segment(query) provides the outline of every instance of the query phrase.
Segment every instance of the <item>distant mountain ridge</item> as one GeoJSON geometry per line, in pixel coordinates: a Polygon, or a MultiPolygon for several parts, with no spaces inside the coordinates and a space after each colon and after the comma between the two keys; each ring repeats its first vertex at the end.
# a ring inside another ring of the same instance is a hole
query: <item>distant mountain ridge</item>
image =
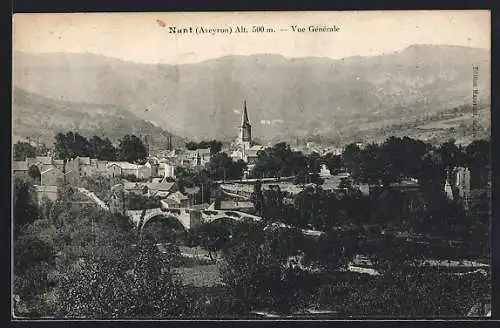
{"type": "Polygon", "coordinates": [[[357,128],[363,124],[372,123],[384,126],[438,112],[471,102],[472,86],[472,64],[480,66],[479,90],[481,103],[488,103],[490,95],[490,50],[457,46],[415,45],[398,52],[371,57],[351,57],[337,60],[326,58],[298,58],[288,59],[280,55],[262,54],[247,56],[228,56],[192,64],[173,65],[161,64],[140,64],[92,54],[14,54],[14,85],[31,92],[58,100],[115,105],[126,109],[138,117],[179,135],[197,139],[231,139],[237,135],[243,101],[246,99],[254,136],[264,141],[274,141],[310,135],[320,135],[344,140],[363,133],[357,128]]]}
{"type": "MultiPolygon", "coordinates": [[[[29,137],[44,143],[48,146],[53,145],[55,133],[71,131],[78,132],[87,137],[95,135],[102,137],[107,137],[115,143],[126,134],[146,135],[153,136],[152,147],[166,147],[171,133],[153,125],[152,123],[139,118],[121,107],[114,105],[103,105],[72,102],[52,99],[24,91],[18,87],[14,87],[13,94],[13,141],[24,140],[29,137]]],[[[172,144],[183,144],[185,140],[172,134],[172,144]]]]}

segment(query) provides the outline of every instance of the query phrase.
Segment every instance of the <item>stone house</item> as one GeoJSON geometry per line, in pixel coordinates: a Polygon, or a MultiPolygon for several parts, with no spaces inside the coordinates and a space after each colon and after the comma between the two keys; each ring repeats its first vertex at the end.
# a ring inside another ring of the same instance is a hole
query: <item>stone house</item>
{"type": "Polygon", "coordinates": [[[175,177],[175,171],[176,165],[172,163],[168,162],[161,162],[163,163],[159,163],[158,170],[158,175],[162,177],[176,178],[175,177]]]}
{"type": "Polygon", "coordinates": [[[198,165],[204,165],[210,162],[211,156],[211,149],[209,148],[205,148],[207,149],[198,149],[196,150],[197,154],[196,160],[197,159],[199,158],[199,162],[198,165]]]}
{"type": "Polygon", "coordinates": [[[127,194],[132,194],[150,197],[150,192],[149,188],[145,183],[135,182],[126,182],[124,183],[123,184],[123,189],[126,195],[127,194]]]}
{"type": "Polygon", "coordinates": [[[137,168],[137,174],[136,176],[140,179],[149,180],[151,177],[151,166],[146,163],[146,165],[138,165],[137,168]]]}
{"type": "Polygon", "coordinates": [[[107,174],[111,177],[122,177],[122,168],[118,163],[112,162],[114,163],[108,163],[107,166],[107,174]]]}
{"type": "Polygon", "coordinates": [[[96,164],[96,169],[98,173],[105,173],[107,170],[107,166],[108,162],[106,161],[104,161],[98,160],[96,164]]]}
{"type": "Polygon", "coordinates": [[[39,166],[38,167],[40,171],[41,172],[45,171],[53,166],[53,161],[52,157],[48,156],[38,156],[34,158],[27,158],[26,160],[29,168],[33,165],[39,166]]]}
{"type": "Polygon", "coordinates": [[[78,157],[75,159],[79,161],[80,176],[89,176],[96,172],[96,167],[91,165],[91,161],[90,157],[78,157]]]}
{"type": "Polygon", "coordinates": [[[163,208],[179,208],[181,207],[179,202],[173,199],[167,198],[165,199],[163,199],[160,201],[162,209],[163,208]]]}
{"type": "Polygon", "coordinates": [[[45,198],[52,201],[56,201],[58,197],[58,187],[54,185],[37,185],[36,187],[36,191],[37,199],[40,206],[42,202],[45,198]]]}
{"type": "Polygon", "coordinates": [[[72,185],[78,185],[80,181],[80,175],[78,171],[76,170],[71,169],[71,170],[66,169],[66,171],[64,174],[64,179],[65,183],[72,185]]]}
{"type": "Polygon", "coordinates": [[[150,172],[151,177],[158,177],[159,175],[159,162],[157,158],[153,157],[152,157],[148,159],[148,160],[145,164],[145,166],[149,167],[151,172],[151,174],[150,172]]]}
{"type": "Polygon", "coordinates": [[[184,189],[184,193],[187,198],[188,196],[189,201],[189,205],[192,206],[196,204],[196,197],[197,195],[200,191],[200,187],[196,187],[198,186],[194,187],[185,187],[184,189]]]}
{"type": "Polygon", "coordinates": [[[28,179],[29,175],[28,174],[28,166],[27,161],[13,161],[12,164],[12,171],[14,178],[28,179]]]}
{"type": "Polygon", "coordinates": [[[257,145],[253,145],[255,146],[251,146],[248,150],[245,151],[245,156],[244,161],[250,165],[252,165],[256,164],[258,157],[258,152],[263,150],[266,148],[263,146],[257,145]]]}
{"type": "Polygon", "coordinates": [[[49,168],[41,173],[41,180],[40,184],[43,186],[56,186],[60,184],[64,181],[64,175],[61,170],[60,170],[54,166],[50,168],[49,168]]]}
{"type": "Polygon", "coordinates": [[[62,172],[64,172],[65,168],[65,165],[64,160],[60,160],[56,159],[57,160],[53,160],[53,162],[54,166],[60,170],[62,172]]]}
{"type": "Polygon", "coordinates": [[[173,182],[162,182],[158,183],[148,183],[147,185],[149,189],[150,195],[151,196],[161,198],[167,198],[170,194],[176,190],[176,184],[173,182]]]}
{"type": "Polygon", "coordinates": [[[175,191],[177,192],[172,193],[166,197],[169,199],[175,201],[178,205],[178,207],[188,207],[189,205],[189,198],[183,194],[179,191],[175,191]]]}
{"type": "Polygon", "coordinates": [[[78,174],[79,177],[80,175],[80,163],[78,159],[70,159],[68,160],[67,160],[65,165],[64,170],[65,173],[70,172],[74,172],[74,174],[78,174]]]}
{"type": "Polygon", "coordinates": [[[108,175],[115,177],[123,177],[132,176],[136,177],[140,179],[144,179],[146,180],[151,178],[151,167],[144,165],[139,165],[126,162],[110,162],[107,167],[108,175]]]}

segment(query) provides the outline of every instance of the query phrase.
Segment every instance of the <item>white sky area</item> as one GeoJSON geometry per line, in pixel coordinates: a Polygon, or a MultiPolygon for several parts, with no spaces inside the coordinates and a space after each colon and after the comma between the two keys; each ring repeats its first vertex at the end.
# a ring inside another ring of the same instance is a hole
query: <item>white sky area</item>
{"type": "Polygon", "coordinates": [[[358,55],[369,56],[401,50],[412,44],[437,44],[458,45],[490,49],[490,11],[378,11],[356,12],[314,12],[178,13],[113,13],[15,14],[13,20],[13,50],[33,53],[51,53],[56,52],[100,54],[133,62],[178,64],[199,62],[207,59],[230,55],[247,55],[261,53],[280,54],[288,58],[303,57],[327,57],[335,59],[358,55]],[[239,25],[249,28],[253,25],[271,27],[277,30],[285,27],[289,32],[205,35],[187,34],[168,34],[168,26],[220,28],[239,25]],[[306,33],[291,32],[290,25],[307,27],[311,25],[340,26],[340,32],[306,33]],[[163,28],[157,20],[163,21],[167,25],[163,28]]]}

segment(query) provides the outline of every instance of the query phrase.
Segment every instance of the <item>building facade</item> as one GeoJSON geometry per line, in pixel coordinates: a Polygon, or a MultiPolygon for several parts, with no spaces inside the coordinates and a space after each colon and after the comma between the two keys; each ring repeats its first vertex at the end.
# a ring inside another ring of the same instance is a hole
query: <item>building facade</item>
{"type": "Polygon", "coordinates": [[[64,174],[59,169],[55,167],[51,167],[41,173],[41,183],[39,183],[43,186],[56,186],[62,184],[64,181],[64,174]]]}
{"type": "Polygon", "coordinates": [[[461,201],[466,208],[469,207],[471,190],[470,189],[470,184],[471,176],[469,168],[459,167],[455,169],[456,178],[455,176],[455,185],[457,192],[458,200],[461,201]]]}
{"type": "Polygon", "coordinates": [[[36,192],[38,203],[41,205],[44,199],[45,200],[46,199],[52,201],[56,201],[58,197],[58,187],[56,186],[36,186],[36,192]]]}

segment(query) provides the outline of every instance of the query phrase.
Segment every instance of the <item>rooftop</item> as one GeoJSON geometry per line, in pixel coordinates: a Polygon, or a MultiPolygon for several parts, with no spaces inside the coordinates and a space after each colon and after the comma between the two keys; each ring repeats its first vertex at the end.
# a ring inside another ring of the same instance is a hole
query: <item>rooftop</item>
{"type": "Polygon", "coordinates": [[[110,167],[114,165],[118,166],[122,169],[137,169],[138,167],[138,165],[126,162],[111,162],[107,164],[107,167],[110,167]]]}
{"type": "Polygon", "coordinates": [[[152,190],[161,191],[170,191],[174,185],[176,183],[172,182],[160,182],[158,183],[149,183],[145,184],[152,190]]]}
{"type": "Polygon", "coordinates": [[[125,182],[124,181],[123,186],[125,190],[130,190],[141,189],[145,187],[147,185],[143,184],[134,182],[125,182]]]}
{"type": "Polygon", "coordinates": [[[62,174],[62,173],[58,168],[54,167],[51,167],[41,172],[42,175],[46,173],[51,171],[56,170],[62,174]]]}

